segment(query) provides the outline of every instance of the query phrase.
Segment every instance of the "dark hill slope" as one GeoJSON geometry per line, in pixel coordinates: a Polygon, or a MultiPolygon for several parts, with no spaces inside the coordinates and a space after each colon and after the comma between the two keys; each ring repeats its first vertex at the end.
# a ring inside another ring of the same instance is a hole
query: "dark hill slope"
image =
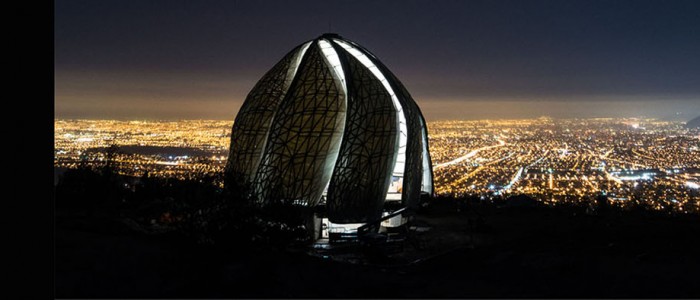
{"type": "Polygon", "coordinates": [[[686,127],[691,128],[700,128],[700,116],[697,117],[691,120],[686,123],[686,127]]]}

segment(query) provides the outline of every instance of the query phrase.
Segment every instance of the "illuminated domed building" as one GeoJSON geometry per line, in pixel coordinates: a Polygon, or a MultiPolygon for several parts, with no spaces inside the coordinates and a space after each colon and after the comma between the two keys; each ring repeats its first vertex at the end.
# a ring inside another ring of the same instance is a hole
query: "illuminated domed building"
{"type": "Polygon", "coordinates": [[[252,184],[255,198],[262,205],[271,201],[282,201],[309,206],[325,205],[324,224],[328,227],[339,224],[351,225],[376,221],[388,213],[384,208],[385,204],[392,203],[413,209],[418,205],[421,195],[433,195],[432,165],[429,153],[426,123],[417,105],[401,82],[371,53],[360,45],[334,34],[325,34],[317,38],[297,46],[263,76],[248,95],[234,122],[226,172],[234,174],[252,184]]]}

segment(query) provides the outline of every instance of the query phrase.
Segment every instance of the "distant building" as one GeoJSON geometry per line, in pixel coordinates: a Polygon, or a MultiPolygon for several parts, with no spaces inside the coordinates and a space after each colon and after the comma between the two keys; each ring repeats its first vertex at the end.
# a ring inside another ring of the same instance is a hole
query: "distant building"
{"type": "Polygon", "coordinates": [[[235,120],[232,130],[230,152],[225,172],[240,176],[253,185],[254,195],[261,204],[279,200],[309,206],[325,205],[328,221],[337,224],[359,224],[378,220],[382,215],[385,202],[394,202],[404,207],[415,208],[422,195],[433,195],[433,176],[425,121],[418,107],[404,86],[375,56],[360,45],[334,34],[326,34],[297,46],[263,76],[248,95],[235,120]]]}

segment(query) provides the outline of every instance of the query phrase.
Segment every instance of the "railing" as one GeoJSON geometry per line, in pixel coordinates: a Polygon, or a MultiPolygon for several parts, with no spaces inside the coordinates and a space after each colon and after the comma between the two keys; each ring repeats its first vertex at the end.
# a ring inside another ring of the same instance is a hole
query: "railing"
{"type": "Polygon", "coordinates": [[[362,239],[364,237],[368,234],[374,232],[378,232],[382,222],[392,218],[403,213],[407,209],[408,208],[404,207],[397,210],[372,222],[369,222],[357,228],[357,235],[358,239],[362,239]]]}

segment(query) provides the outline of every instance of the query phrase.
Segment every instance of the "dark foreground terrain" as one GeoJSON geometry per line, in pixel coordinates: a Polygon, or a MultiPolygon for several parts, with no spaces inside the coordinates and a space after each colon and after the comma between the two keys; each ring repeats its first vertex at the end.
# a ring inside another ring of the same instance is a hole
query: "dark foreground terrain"
{"type": "Polygon", "coordinates": [[[426,242],[446,248],[442,255],[426,255],[426,259],[416,263],[399,265],[356,265],[310,256],[302,251],[282,251],[256,246],[230,248],[198,245],[167,236],[139,234],[125,229],[119,222],[110,219],[59,215],[56,221],[56,296],[60,298],[223,298],[286,298],[290,297],[325,298],[387,297],[392,298],[524,298],[571,297],[700,298],[700,221],[695,217],[671,217],[644,212],[613,212],[592,216],[579,209],[521,207],[501,208],[491,205],[466,209],[443,203],[434,205],[417,219],[431,226],[426,242]],[[478,215],[483,221],[474,227],[478,215]]]}

